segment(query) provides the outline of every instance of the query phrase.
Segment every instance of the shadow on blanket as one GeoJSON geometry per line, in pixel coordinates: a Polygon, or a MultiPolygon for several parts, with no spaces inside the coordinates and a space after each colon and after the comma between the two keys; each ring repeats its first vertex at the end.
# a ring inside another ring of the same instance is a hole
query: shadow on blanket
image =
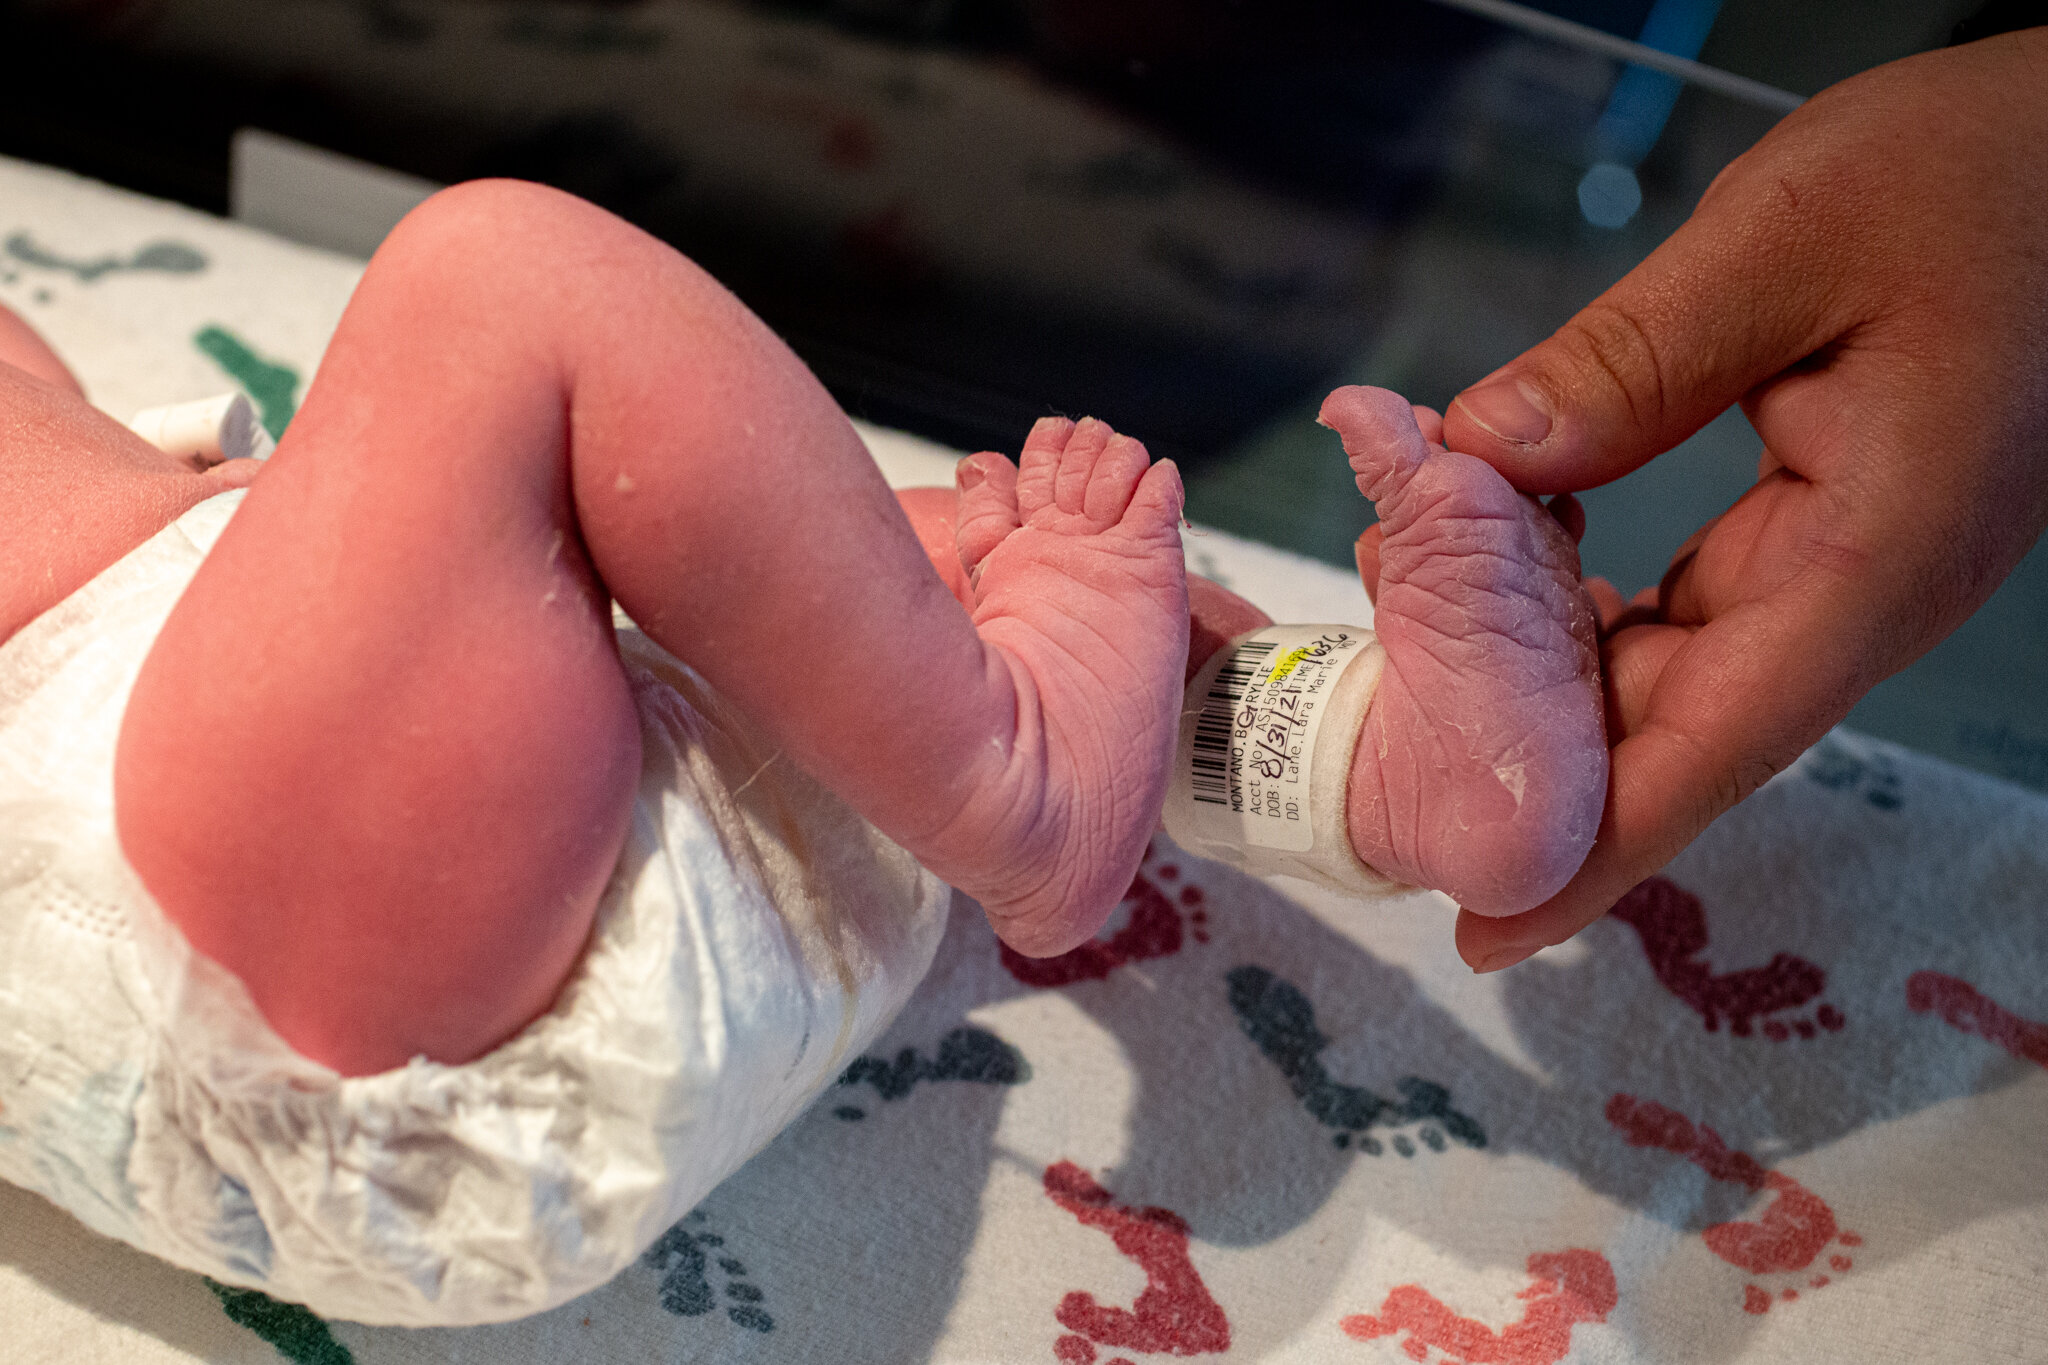
{"type": "MultiPolygon", "coordinates": [[[[2033,1067],[1909,1004],[1905,983],[1928,955],[1984,961],[2027,909],[1981,878],[1975,903],[1871,908],[1889,860],[1879,851],[1874,882],[1854,870],[1849,845],[1872,857],[1871,821],[1898,804],[1834,779],[1822,756],[1722,822],[1707,844],[1648,887],[1664,910],[1598,924],[1577,946],[1504,977],[1498,1003],[1524,1057],[1504,1056],[1423,991],[1416,978],[1262,885],[1161,849],[1092,958],[1060,968],[1005,959],[972,907],[957,913],[931,979],[876,1053],[927,1047],[972,1014],[1001,1035],[1008,1002],[1046,991],[1115,1040],[1130,1076],[1100,1075],[1102,1105],[1124,1116],[1119,1164],[1099,1173],[1119,1206],[1171,1209],[1199,1242],[1230,1250],[1269,1247],[1336,1206],[1353,1214],[1338,1242],[1316,1252],[1233,1261],[1227,1297],[1234,1357],[1251,1358],[1298,1335],[1304,1314],[1332,1302],[1370,1221],[1398,1223],[1412,1238],[1470,1266],[1522,1267],[1530,1228],[1557,1221],[1544,1167],[1670,1229],[1671,1243],[1702,1234],[1727,1283],[1649,1276],[1634,1284],[1638,1320],[1680,1325],[1697,1350],[1718,1356],[1738,1350],[1765,1295],[1898,1259],[1977,1220],[2048,1200],[2010,1178],[1946,1179],[1947,1151],[1913,1139],[1811,1192],[1774,1168],[1963,1096],[1992,1105],[2033,1067]],[[1879,1243],[1864,1245],[1858,1219],[1898,1203],[1889,1181],[1940,1188],[1879,1243]],[[1161,930],[1157,902],[1172,905],[1179,928],[1161,930]]],[[[1069,1111],[996,1129],[1001,1086],[923,1087],[848,1124],[828,1100],[706,1204],[761,1245],[801,1248],[807,1265],[845,1267],[836,1284],[803,1283],[820,1319],[841,1324],[835,1360],[920,1360],[945,1330],[995,1183],[1039,1180],[1088,1089],[1025,1045],[1024,1058],[1069,1111]]],[[[1965,807],[1920,836],[1970,860],[1972,813],[1965,807]]],[[[1912,761],[1928,801],[1953,770],[1912,761]]],[[[1937,882],[1951,875],[1926,848],[1900,846],[1937,882]]],[[[996,1270],[1041,1253],[1022,1245],[988,1259],[996,1270]]],[[[1042,1101],[1027,1088],[1007,1101],[1022,1110],[1042,1101]]],[[[1056,1296],[1041,1318],[1049,1342],[1056,1296]]]]}

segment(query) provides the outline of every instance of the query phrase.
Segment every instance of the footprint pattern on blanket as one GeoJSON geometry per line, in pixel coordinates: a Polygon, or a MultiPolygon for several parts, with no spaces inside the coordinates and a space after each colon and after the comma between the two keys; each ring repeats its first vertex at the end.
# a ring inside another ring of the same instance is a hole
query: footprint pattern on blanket
{"type": "MultiPolygon", "coordinates": [[[[870,1084],[880,1099],[889,1103],[905,1098],[919,1082],[954,1081],[1013,1087],[1030,1079],[1031,1068],[1019,1050],[990,1031],[965,1024],[944,1035],[930,1059],[911,1048],[902,1048],[892,1060],[868,1055],[854,1060],[837,1079],[841,1088],[870,1084]]],[[[866,1118],[865,1108],[843,1103],[832,1110],[836,1117],[848,1122],[866,1118]]]]}
{"type": "Polygon", "coordinates": [[[278,1300],[257,1290],[235,1287],[204,1278],[204,1284],[217,1297],[226,1316],[263,1340],[294,1365],[354,1365],[354,1355],[333,1336],[326,1322],[303,1306],[278,1300]]]}
{"type": "Polygon", "coordinates": [[[4,249],[7,256],[27,266],[70,274],[82,284],[90,284],[104,276],[120,273],[152,272],[170,274],[198,274],[207,270],[210,262],[204,253],[183,242],[167,239],[150,242],[129,255],[97,255],[73,258],[40,244],[26,231],[16,231],[5,240],[4,249]]]}
{"type": "Polygon", "coordinates": [[[1204,892],[1198,885],[1181,884],[1182,872],[1176,863],[1160,861],[1156,844],[1148,848],[1141,868],[1116,911],[1126,917],[1118,928],[1055,958],[1029,958],[1001,944],[1001,959],[1006,969],[1023,985],[1054,989],[1082,981],[1105,979],[1122,966],[1178,953],[1189,936],[1199,943],[1209,942],[1204,892]]]}
{"type": "Polygon", "coordinates": [[[1796,1301],[1802,1288],[1820,1289],[1831,1281],[1828,1272],[1844,1273],[1854,1266],[1848,1251],[1862,1245],[1860,1235],[1839,1229],[1835,1215],[1824,1201],[1789,1176],[1766,1168],[1749,1155],[1729,1149],[1715,1131],[1664,1106],[1619,1093],[1607,1102],[1606,1116],[1632,1146],[1657,1147],[1692,1161],[1713,1178],[1773,1197],[1757,1221],[1727,1221],[1705,1228],[1701,1237],[1719,1258],[1768,1282],[1745,1285],[1744,1311],[1761,1315],[1776,1301],[1796,1301]],[[1817,1263],[1831,1243],[1844,1249],[1830,1255],[1824,1268],[1817,1263]]]}
{"type": "Polygon", "coordinates": [[[201,329],[193,338],[193,344],[243,387],[257,408],[260,423],[273,440],[280,440],[296,411],[300,374],[292,367],[262,358],[243,339],[215,324],[201,329]]]}
{"type": "Polygon", "coordinates": [[[1526,1264],[1532,1283],[1516,1296],[1528,1305],[1520,1319],[1496,1331],[1475,1320],[1459,1316],[1421,1286],[1409,1283],[1391,1290],[1377,1314],[1358,1314],[1341,1319],[1339,1326],[1349,1336],[1362,1342],[1405,1332],[1404,1351],[1415,1361],[1428,1362],[1437,1351],[1445,1365],[1554,1365],[1570,1353],[1573,1329],[1580,1323],[1603,1323],[1619,1301],[1616,1279],[1609,1261],[1595,1251],[1576,1248],[1530,1255],[1526,1264]]]}
{"type": "Polygon", "coordinates": [[[1486,1132],[1476,1120],[1452,1107],[1449,1089],[1412,1075],[1398,1080],[1395,1088],[1402,1098],[1395,1100],[1332,1078],[1320,1057],[1331,1041],[1318,1030],[1313,1004],[1299,988],[1261,967],[1245,964],[1226,974],[1229,1002],[1243,1032],[1279,1070],[1310,1115],[1333,1131],[1332,1145],[1377,1157],[1387,1149],[1372,1129],[1414,1129],[1413,1139],[1406,1130],[1392,1133],[1392,1149],[1403,1158],[1416,1156],[1416,1138],[1434,1152],[1444,1152],[1450,1139],[1475,1149],[1487,1145],[1486,1132]]]}
{"type": "Polygon", "coordinates": [[[1896,763],[1882,752],[1861,757],[1830,735],[1825,737],[1803,756],[1799,769],[1808,779],[1827,789],[1857,795],[1873,808],[1884,811],[1896,811],[1903,805],[1902,784],[1896,763]]]}
{"type": "Polygon", "coordinates": [[[1716,974],[1702,956],[1709,941],[1704,905],[1698,897],[1664,877],[1654,875],[1625,894],[1609,913],[1638,932],[1652,972],[1666,989],[1701,1015],[1707,1032],[1718,1031],[1725,1018],[1734,1037],[1751,1037],[1758,1017],[1765,1016],[1760,1032],[1773,1042],[1815,1037],[1819,1030],[1839,1031],[1846,1021],[1838,1008],[1824,1002],[1808,1016],[1786,1018],[1784,1012],[1801,1008],[1822,994],[1827,980],[1822,967],[1789,953],[1776,953],[1767,965],[1716,974]]]}
{"type": "Polygon", "coordinates": [[[2048,1069],[2048,1023],[2036,1022],[2009,1011],[1959,978],[1934,971],[1919,971],[1906,980],[1907,1007],[1917,1012],[1936,1012],[1952,1027],[1981,1037],[2005,1049],[2014,1056],[2048,1069]]]}
{"type": "Polygon", "coordinates": [[[746,1264],[728,1252],[723,1235],[707,1229],[708,1219],[702,1210],[694,1210],[660,1237],[643,1256],[643,1264],[661,1273],[659,1301],[663,1309],[676,1316],[695,1317],[712,1312],[720,1303],[710,1281],[714,1267],[722,1279],[726,1315],[737,1327],[765,1334],[774,1330],[775,1322],[763,1306],[764,1291],[749,1279],[746,1264]]]}
{"type": "MultiPolygon", "coordinates": [[[[1231,1339],[1230,1323],[1191,1261],[1188,1222],[1170,1210],[1155,1206],[1133,1207],[1116,1204],[1110,1192],[1074,1162],[1062,1160],[1047,1168],[1042,1179],[1045,1193],[1083,1225],[1108,1232],[1118,1250],[1146,1273],[1147,1285],[1129,1309],[1100,1304],[1092,1294],[1077,1289],[1064,1295],[1055,1313],[1057,1322],[1068,1331],[1054,1342],[1054,1355],[1061,1365],[1096,1365],[1098,1345],[1120,1350],[1188,1356],[1229,1351],[1231,1339]]],[[[1127,1357],[1114,1357],[1104,1365],[1132,1365],[1127,1357]]]]}

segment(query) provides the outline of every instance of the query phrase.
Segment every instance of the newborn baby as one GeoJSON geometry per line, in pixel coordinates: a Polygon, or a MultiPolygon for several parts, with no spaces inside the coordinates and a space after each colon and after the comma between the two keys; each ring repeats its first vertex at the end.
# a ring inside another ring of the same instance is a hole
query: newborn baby
{"type": "MultiPolygon", "coordinates": [[[[713,803],[730,806],[776,765],[806,773],[926,868],[977,899],[1006,943],[1033,956],[1065,952],[1095,933],[1118,902],[1161,815],[1186,679],[1262,614],[1196,579],[1192,639],[1176,470],[1098,421],[1041,420],[1016,463],[988,453],[961,462],[957,488],[891,496],[846,418],[790,352],[730,295],[675,252],[583,202],[533,186],[482,182],[442,193],[404,221],[371,263],[275,458],[202,467],[168,457],[88,406],[61,361],[0,309],[0,666],[32,667],[19,650],[202,504],[238,489],[245,500],[174,598],[127,691],[109,771],[120,853],[164,919],[292,1051],[289,1087],[178,1060],[176,1038],[154,1044],[142,1151],[168,1131],[201,1156],[164,1165],[150,1235],[103,1227],[192,1265],[367,1321],[474,1321],[547,1307],[633,1254],[752,1149],[725,1141],[695,1187],[589,1212],[628,1186],[617,1143],[591,1149],[612,1170],[521,1196],[557,1246],[529,1274],[511,1224],[491,1249],[414,1246],[460,1224],[461,1181],[400,1169],[433,1124],[483,1123],[471,1153],[563,1138],[561,1102],[528,1057],[467,1101],[447,1089],[475,1063],[525,1047],[603,935],[599,910],[652,814],[641,771],[651,709],[673,711],[660,666],[624,661],[611,605],[743,711],[764,757],[713,803]],[[402,1120],[323,1103],[357,1076],[372,1109],[408,1085],[402,1120]],[[181,1219],[158,1208],[203,1208],[211,1230],[165,1249],[181,1219]],[[356,1241],[286,1224],[345,1218],[356,1241]],[[268,1142],[321,1169],[286,1177],[268,1142]],[[381,1273],[394,1261],[385,1298],[353,1290],[381,1273]],[[291,1255],[333,1261],[292,1277],[291,1255]]],[[[1476,460],[1444,451],[1393,394],[1348,388],[1324,407],[1384,521],[1375,563],[1385,675],[1357,734],[1342,816],[1356,857],[1392,879],[1445,888],[1483,914],[1523,910],[1561,886],[1589,847],[1606,777],[1591,617],[1566,528],[1476,460]]],[[[789,863],[794,896],[832,868],[824,834],[785,817],[750,869],[789,863]]],[[[797,1040],[814,1088],[881,1023],[847,1014],[831,1051],[797,1040]]],[[[843,977],[862,965],[853,930],[822,923],[843,977]]],[[[487,1224],[518,1200],[497,1192],[462,1206],[487,1224]]],[[[698,1120],[649,1101],[657,1138],[698,1120]]],[[[630,1038],[596,1067],[631,1076],[630,1038]]],[[[788,1115],[763,1113],[754,1145],[788,1115]]],[[[665,721],[688,744],[703,725],[665,721]]]]}
{"type": "MultiPolygon", "coordinates": [[[[639,725],[614,644],[610,601],[756,720],[777,747],[942,878],[979,900],[1004,938],[1026,952],[1060,952],[1092,933],[1126,887],[1156,822],[1187,637],[1178,473],[1131,443],[1031,447],[1007,535],[982,547],[971,616],[940,584],[858,437],[821,386],[759,321],[684,258],[589,205],[527,186],[475,185],[442,195],[397,231],[364,276],[293,427],[166,624],[136,682],[121,731],[115,789],[121,844],[143,884],[195,948],[239,977],[272,1027],[298,1051],[348,1076],[480,1056],[548,1008],[581,950],[625,837],[641,755],[639,725]],[[511,270],[503,253],[550,260],[547,270],[511,270]]],[[[3,382],[12,424],[0,532],[18,566],[0,602],[0,637],[49,607],[187,508],[250,473],[180,468],[69,394],[14,374],[3,382]]]]}

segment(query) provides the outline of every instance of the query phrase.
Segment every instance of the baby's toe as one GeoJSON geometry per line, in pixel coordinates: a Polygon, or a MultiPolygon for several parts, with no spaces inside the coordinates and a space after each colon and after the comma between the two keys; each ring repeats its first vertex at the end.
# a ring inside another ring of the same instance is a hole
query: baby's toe
{"type": "MultiPolygon", "coordinates": [[[[1082,516],[1088,532],[1100,532],[1125,520],[1132,507],[1133,497],[1151,464],[1147,451],[1141,443],[1129,436],[1117,435],[1110,440],[1093,464],[1082,500],[1082,516]]],[[[1139,508],[1136,513],[1140,520],[1146,520],[1150,514],[1139,508]]]]}
{"type": "Polygon", "coordinates": [[[1433,454],[1418,427],[1413,407],[1398,395],[1384,389],[1350,385],[1332,392],[1321,407],[1318,421],[1339,433],[1362,494],[1377,503],[1395,496],[1433,454]]]}
{"type": "Polygon", "coordinates": [[[1431,445],[1440,447],[1443,443],[1443,417],[1437,410],[1418,404],[1411,407],[1419,431],[1425,441],[1431,445]]]}
{"type": "Polygon", "coordinates": [[[992,452],[982,452],[962,459],[954,471],[959,500],[956,512],[955,540],[960,563],[970,577],[976,574],[985,557],[1019,528],[1018,492],[1019,470],[1005,456],[992,452]]]}
{"type": "Polygon", "coordinates": [[[1074,428],[1059,458],[1054,486],[1054,504],[1060,512],[1072,516],[1083,515],[1096,470],[1105,450],[1117,435],[1109,424],[1093,418],[1083,418],[1074,428]]]}
{"type": "Polygon", "coordinates": [[[1028,525],[1044,509],[1055,507],[1059,474],[1065,452],[1086,421],[1078,424],[1065,418],[1045,417],[1035,423],[1026,439],[1018,462],[1017,501],[1021,520],[1028,525]]]}
{"type": "Polygon", "coordinates": [[[1177,563],[1180,544],[1178,531],[1185,503],[1184,486],[1174,461],[1162,460],[1147,466],[1144,449],[1133,440],[1130,444],[1136,453],[1136,464],[1128,469],[1119,468],[1110,482],[1114,491],[1103,495],[1103,507],[1116,506],[1112,521],[1134,538],[1141,541],[1169,542],[1177,563]]]}
{"type": "Polygon", "coordinates": [[[1076,424],[1050,425],[1058,418],[1039,423],[1027,442],[1019,478],[1018,505],[1022,524],[1038,530],[1071,536],[1102,534],[1122,522],[1151,461],[1142,443],[1116,433],[1108,424],[1089,417],[1076,424]]]}

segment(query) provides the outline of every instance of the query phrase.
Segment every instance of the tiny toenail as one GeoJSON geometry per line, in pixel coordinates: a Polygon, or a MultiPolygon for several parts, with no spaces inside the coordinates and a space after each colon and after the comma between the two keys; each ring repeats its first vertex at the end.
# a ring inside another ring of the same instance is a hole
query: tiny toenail
{"type": "Polygon", "coordinates": [[[985,482],[987,477],[986,471],[970,459],[962,459],[956,467],[956,487],[963,492],[970,491],[985,482]]]}
{"type": "Polygon", "coordinates": [[[1484,383],[1458,396],[1455,403],[1486,431],[1503,440],[1518,444],[1534,444],[1546,439],[1552,428],[1552,418],[1547,401],[1534,386],[1517,379],[1503,378],[1484,383]]]}

